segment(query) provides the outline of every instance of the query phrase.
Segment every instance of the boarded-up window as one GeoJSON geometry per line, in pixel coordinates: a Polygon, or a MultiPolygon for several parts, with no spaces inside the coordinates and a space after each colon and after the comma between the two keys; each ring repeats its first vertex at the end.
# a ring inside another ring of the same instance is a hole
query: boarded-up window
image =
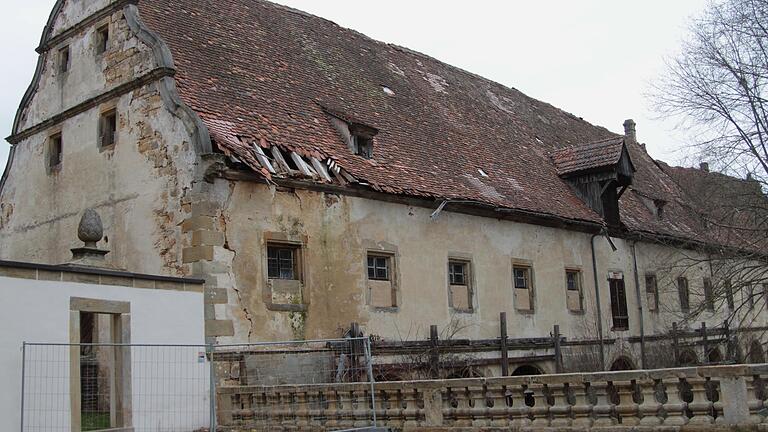
{"type": "Polygon", "coordinates": [[[111,110],[101,114],[99,125],[99,144],[102,148],[110,146],[116,143],[117,133],[117,114],[115,110],[111,110]]]}
{"type": "Polygon", "coordinates": [[[574,312],[579,312],[583,311],[582,298],[581,274],[580,270],[566,269],[566,298],[568,310],[574,312]]]}
{"type": "Polygon", "coordinates": [[[714,297],[712,283],[710,278],[707,277],[703,279],[703,284],[706,308],[710,311],[714,311],[714,297]]]}
{"type": "Polygon", "coordinates": [[[629,329],[628,309],[626,299],[626,291],[623,279],[609,279],[612,316],[613,320],[613,330],[618,330],[620,331],[629,329]]]}
{"type": "Polygon", "coordinates": [[[681,311],[690,311],[690,294],[689,289],[688,282],[687,278],[683,277],[678,277],[677,284],[681,311]]]}
{"type": "Polygon", "coordinates": [[[532,270],[531,266],[519,265],[513,265],[513,272],[514,299],[516,309],[522,311],[533,311],[533,293],[532,270]]]}
{"type": "Polygon", "coordinates": [[[648,306],[649,311],[659,311],[659,301],[656,274],[645,274],[645,283],[646,295],[648,306]]]}
{"type": "Polygon", "coordinates": [[[450,296],[450,304],[452,308],[461,311],[471,311],[473,306],[473,296],[470,273],[470,262],[462,260],[450,259],[448,263],[449,284],[450,296]]]}

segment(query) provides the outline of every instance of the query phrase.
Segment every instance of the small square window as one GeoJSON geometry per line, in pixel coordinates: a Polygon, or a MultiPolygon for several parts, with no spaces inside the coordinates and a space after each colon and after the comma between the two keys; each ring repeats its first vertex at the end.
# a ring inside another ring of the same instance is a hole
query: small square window
{"type": "Polygon", "coordinates": [[[373,280],[390,281],[390,257],[378,255],[367,255],[367,269],[368,279],[373,280]]]}
{"type": "Polygon", "coordinates": [[[99,127],[99,143],[101,148],[110,146],[116,143],[117,135],[117,114],[115,110],[111,110],[101,115],[99,127]]]}
{"type": "Polygon", "coordinates": [[[54,135],[49,138],[48,165],[51,168],[55,168],[60,166],[62,162],[62,155],[63,145],[62,136],[60,133],[54,135]]]}
{"type": "Polygon", "coordinates": [[[294,280],[298,280],[297,253],[298,248],[287,245],[268,245],[267,250],[268,278],[271,279],[294,280]]]}
{"type": "Polygon", "coordinates": [[[69,70],[70,64],[70,49],[68,46],[60,49],[58,59],[58,69],[60,73],[65,73],[69,70]]]}
{"type": "Polygon", "coordinates": [[[467,280],[468,274],[467,270],[468,264],[467,262],[453,261],[449,261],[449,277],[451,285],[460,285],[464,286],[468,284],[467,280]]]}
{"type": "Polygon", "coordinates": [[[110,34],[108,25],[105,25],[98,28],[96,34],[96,53],[101,54],[107,51],[109,44],[110,34]]]}

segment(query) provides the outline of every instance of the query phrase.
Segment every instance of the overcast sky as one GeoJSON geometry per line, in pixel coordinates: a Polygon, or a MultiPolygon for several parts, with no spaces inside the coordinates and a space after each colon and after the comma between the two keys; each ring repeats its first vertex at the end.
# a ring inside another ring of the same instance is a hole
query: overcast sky
{"type": "MultiPolygon", "coordinates": [[[[685,33],[689,18],[699,13],[706,5],[706,0],[646,0],[641,2],[625,0],[540,0],[517,1],[475,0],[470,2],[437,0],[279,0],[278,2],[326,18],[379,40],[405,46],[519,90],[616,132],[621,132],[624,119],[635,118],[639,140],[645,142],[654,157],[673,162],[681,161],[681,153],[674,151],[686,144],[685,134],[674,130],[675,122],[655,120],[644,93],[663,70],[665,56],[674,55],[685,33]]],[[[0,74],[0,130],[4,138],[9,135],[17,106],[33,75],[38,54],[34,52],[54,0],[2,0],[3,13],[0,19],[0,58],[4,59],[0,74]]],[[[0,144],[0,169],[5,163],[9,145],[4,142],[0,144]]]]}

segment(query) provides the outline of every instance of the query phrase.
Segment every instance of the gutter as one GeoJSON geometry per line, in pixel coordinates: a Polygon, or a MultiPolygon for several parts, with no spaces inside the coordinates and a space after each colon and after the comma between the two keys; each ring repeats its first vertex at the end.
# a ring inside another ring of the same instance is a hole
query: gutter
{"type": "Polygon", "coordinates": [[[640,337],[641,365],[641,369],[646,369],[646,356],[645,345],[644,322],[644,318],[641,291],[639,280],[636,251],[636,241],[631,242],[631,248],[633,263],[634,278],[636,291],[637,304],[639,315],[640,337]]]}

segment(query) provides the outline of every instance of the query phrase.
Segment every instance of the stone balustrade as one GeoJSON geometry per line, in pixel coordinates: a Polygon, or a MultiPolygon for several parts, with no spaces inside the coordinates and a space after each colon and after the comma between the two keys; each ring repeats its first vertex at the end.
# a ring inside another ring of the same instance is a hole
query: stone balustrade
{"type": "Polygon", "coordinates": [[[221,386],[217,389],[219,422],[223,430],[240,431],[269,430],[331,430],[372,425],[374,406],[378,425],[400,430],[447,430],[462,428],[485,430],[554,428],[558,430],[600,428],[607,430],[654,430],[661,427],[666,430],[768,430],[766,403],[768,372],[768,364],[591,373],[421,381],[383,382],[374,384],[373,404],[370,383],[266,386],[221,386]]]}

